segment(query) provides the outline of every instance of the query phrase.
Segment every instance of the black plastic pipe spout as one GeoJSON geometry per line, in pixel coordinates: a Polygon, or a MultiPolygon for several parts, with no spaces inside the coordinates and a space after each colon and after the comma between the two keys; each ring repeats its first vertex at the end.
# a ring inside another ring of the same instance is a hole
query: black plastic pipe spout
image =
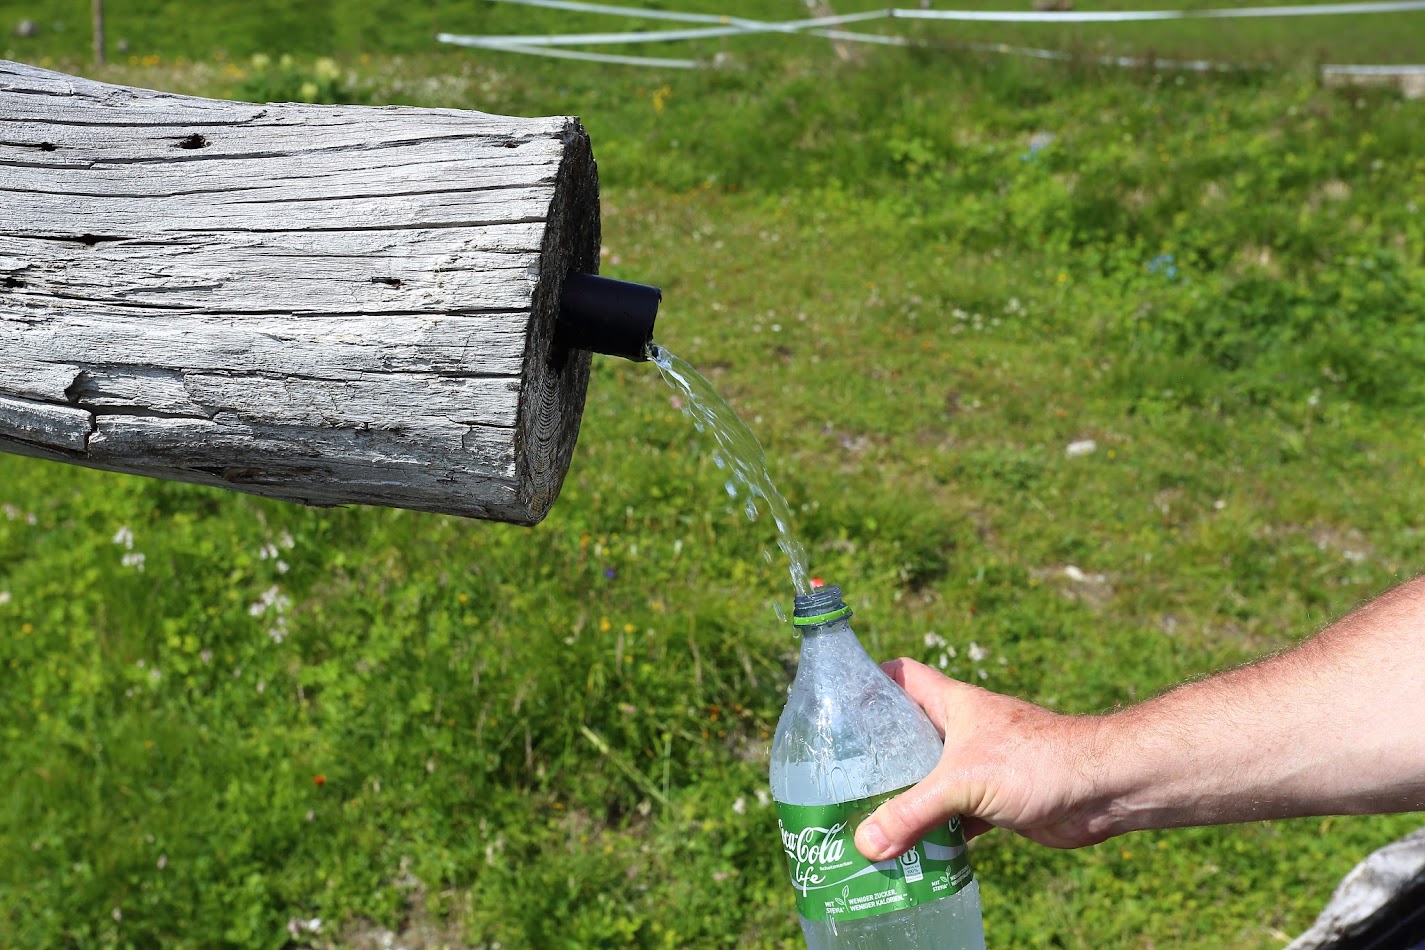
{"type": "Polygon", "coordinates": [[[570,273],[566,278],[563,287],[556,339],[560,346],[622,357],[634,361],[646,361],[662,294],[660,288],[581,273],[570,273]]]}

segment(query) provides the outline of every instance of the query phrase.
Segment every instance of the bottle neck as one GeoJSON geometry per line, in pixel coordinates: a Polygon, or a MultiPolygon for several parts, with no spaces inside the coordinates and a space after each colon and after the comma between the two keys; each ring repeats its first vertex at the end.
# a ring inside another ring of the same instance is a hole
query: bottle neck
{"type": "Polygon", "coordinates": [[[819,675],[822,670],[828,667],[844,668],[850,662],[857,663],[863,659],[867,663],[873,663],[854,633],[847,618],[843,617],[832,621],[799,627],[802,640],[797,675],[799,679],[804,675],[819,675]]]}

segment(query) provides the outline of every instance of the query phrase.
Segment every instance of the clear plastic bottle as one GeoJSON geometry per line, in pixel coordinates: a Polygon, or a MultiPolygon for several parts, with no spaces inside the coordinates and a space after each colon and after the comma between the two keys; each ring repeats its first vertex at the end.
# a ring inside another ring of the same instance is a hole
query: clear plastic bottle
{"type": "Polygon", "coordinates": [[[866,654],[848,623],[850,612],[837,587],[824,587],[797,597],[793,621],[803,634],[799,667],[772,744],[770,779],[803,931],[809,950],[912,950],[984,950],[979,898],[958,820],[934,832],[901,858],[870,864],[856,851],[852,837],[859,822],[884,800],[922,779],[938,763],[943,742],[922,709],[866,654]]]}

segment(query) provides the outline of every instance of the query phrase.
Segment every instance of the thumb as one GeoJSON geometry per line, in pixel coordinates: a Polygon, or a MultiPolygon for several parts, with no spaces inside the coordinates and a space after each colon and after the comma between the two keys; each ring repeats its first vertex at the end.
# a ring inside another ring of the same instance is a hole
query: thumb
{"type": "Polygon", "coordinates": [[[959,800],[960,796],[954,795],[942,763],[918,784],[884,803],[858,826],[854,839],[857,849],[869,860],[874,862],[897,856],[907,851],[933,829],[946,825],[952,817],[967,810],[967,803],[959,800]]]}

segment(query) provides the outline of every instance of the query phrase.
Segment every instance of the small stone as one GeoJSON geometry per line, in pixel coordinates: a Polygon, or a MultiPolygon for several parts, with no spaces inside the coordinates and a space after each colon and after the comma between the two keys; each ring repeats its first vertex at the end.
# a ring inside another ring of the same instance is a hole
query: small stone
{"type": "Polygon", "coordinates": [[[1085,456],[1094,453],[1097,449],[1096,441],[1089,439],[1070,442],[1065,449],[1065,455],[1071,458],[1085,456]]]}

